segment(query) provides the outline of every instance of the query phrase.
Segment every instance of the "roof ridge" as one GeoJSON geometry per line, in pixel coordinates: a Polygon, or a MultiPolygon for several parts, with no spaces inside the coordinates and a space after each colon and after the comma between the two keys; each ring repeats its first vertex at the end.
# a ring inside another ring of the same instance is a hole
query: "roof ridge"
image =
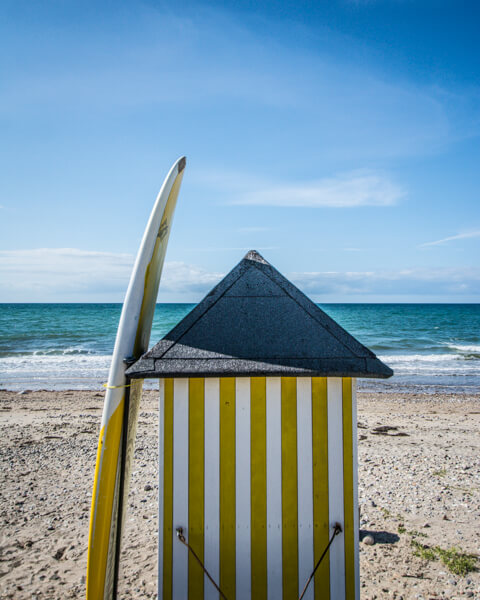
{"type": "Polygon", "coordinates": [[[259,252],[253,249],[249,250],[242,260],[248,260],[266,264],[270,264],[259,252]]]}

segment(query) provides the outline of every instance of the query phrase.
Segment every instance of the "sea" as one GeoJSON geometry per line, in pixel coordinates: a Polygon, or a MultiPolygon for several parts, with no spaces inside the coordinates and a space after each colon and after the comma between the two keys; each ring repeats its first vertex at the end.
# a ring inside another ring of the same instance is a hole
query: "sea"
{"type": "MultiPolygon", "coordinates": [[[[386,392],[415,391],[425,393],[480,394],[480,304],[318,304],[322,309],[394,370],[394,376],[387,380],[362,379],[359,383],[360,389],[386,392]]],[[[0,304],[0,388],[19,391],[27,390],[102,389],[102,384],[106,383],[122,304],[33,304],[0,304]]],[[[151,337],[151,346],[155,343],[188,313],[196,304],[170,304],[157,304],[151,337]]],[[[159,383],[147,380],[146,387],[155,387],[159,383]]]]}

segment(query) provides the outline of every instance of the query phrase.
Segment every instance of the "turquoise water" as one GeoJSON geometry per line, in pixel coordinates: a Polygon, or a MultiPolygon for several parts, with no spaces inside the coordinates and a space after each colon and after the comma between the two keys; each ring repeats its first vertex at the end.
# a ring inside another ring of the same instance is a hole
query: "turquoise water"
{"type": "MultiPolygon", "coordinates": [[[[480,392],[480,304],[326,304],[320,306],[343,327],[374,352],[395,371],[395,376],[387,381],[364,380],[361,384],[366,389],[378,388],[385,391],[412,388],[425,391],[480,392]]],[[[121,304],[0,304],[0,387],[10,389],[97,389],[106,380],[121,309],[121,304]]],[[[193,308],[195,304],[157,304],[150,344],[155,343],[193,308]]]]}

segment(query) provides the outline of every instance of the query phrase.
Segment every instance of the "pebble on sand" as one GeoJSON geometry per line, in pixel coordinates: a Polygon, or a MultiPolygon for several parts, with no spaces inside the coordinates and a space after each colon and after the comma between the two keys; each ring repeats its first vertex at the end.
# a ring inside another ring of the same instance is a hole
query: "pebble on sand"
{"type": "Polygon", "coordinates": [[[374,545],[375,543],[374,537],[371,535],[366,535],[362,540],[365,545],[374,545]]]}

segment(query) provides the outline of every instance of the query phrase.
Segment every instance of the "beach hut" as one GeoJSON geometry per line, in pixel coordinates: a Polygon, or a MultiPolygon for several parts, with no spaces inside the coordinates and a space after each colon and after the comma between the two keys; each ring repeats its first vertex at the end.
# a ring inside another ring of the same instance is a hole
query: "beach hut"
{"type": "Polygon", "coordinates": [[[159,598],[172,600],[226,598],[230,600],[265,599],[298,600],[317,563],[321,560],[303,598],[340,600],[359,598],[356,400],[356,377],[391,377],[392,371],[334,321],[257,253],[252,250],[186,317],[126,371],[130,378],[158,378],[160,382],[159,485],[159,598]]]}

